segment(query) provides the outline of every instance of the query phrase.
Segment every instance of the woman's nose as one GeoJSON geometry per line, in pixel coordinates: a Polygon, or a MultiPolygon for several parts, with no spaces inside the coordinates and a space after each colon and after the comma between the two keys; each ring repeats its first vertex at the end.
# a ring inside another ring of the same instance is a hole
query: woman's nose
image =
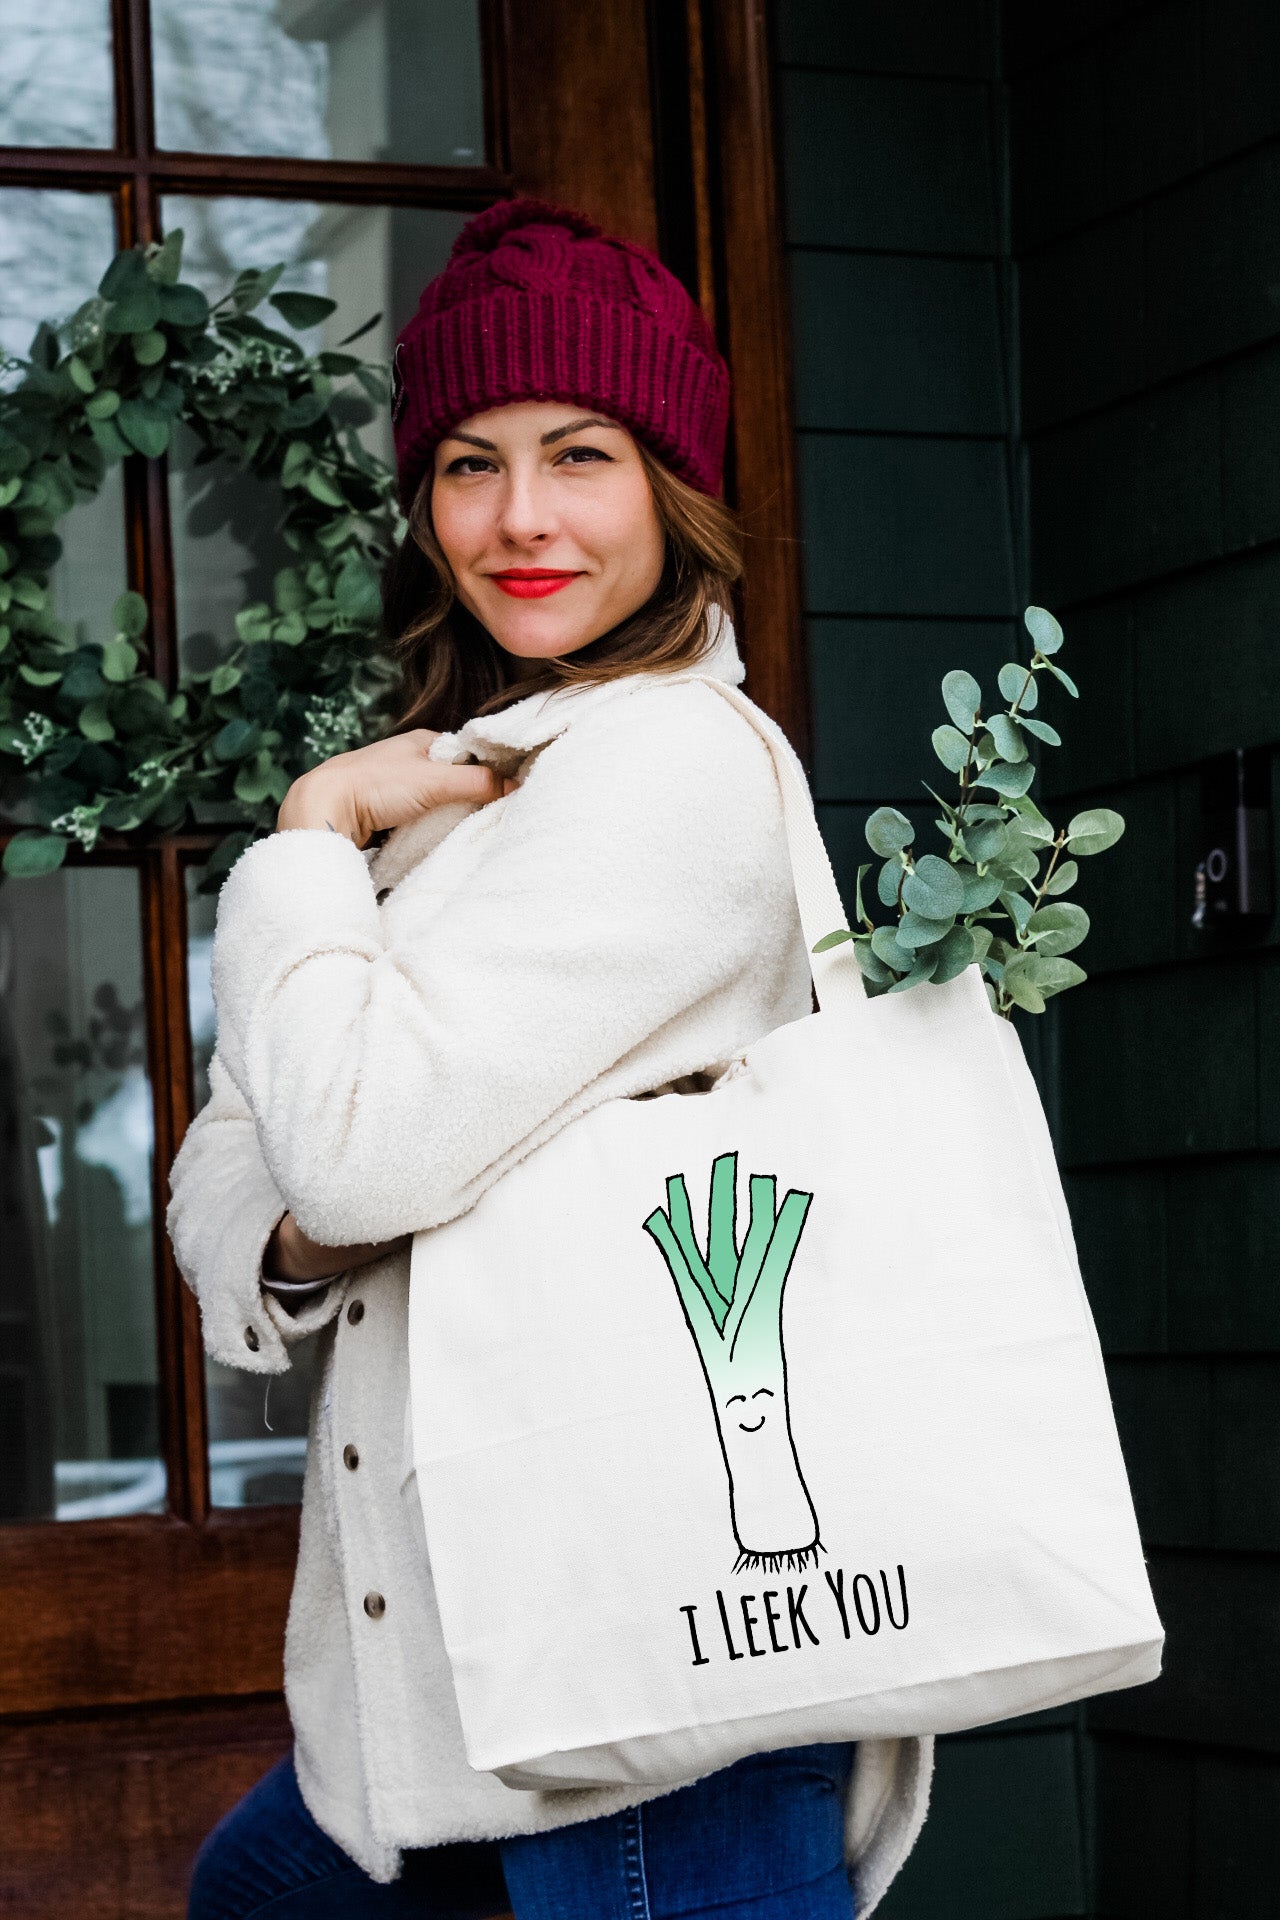
{"type": "Polygon", "coordinates": [[[556,533],[556,522],[547,493],[536,478],[511,475],[505,490],[499,517],[499,531],[503,538],[516,544],[527,545],[546,541],[556,533]]]}

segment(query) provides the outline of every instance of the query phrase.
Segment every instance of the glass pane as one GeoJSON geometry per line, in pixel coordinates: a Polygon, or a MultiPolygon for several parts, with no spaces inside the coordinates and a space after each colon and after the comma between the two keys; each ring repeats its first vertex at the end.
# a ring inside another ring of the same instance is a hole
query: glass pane
{"type": "Polygon", "coordinates": [[[0,1274],[0,1518],[102,1518],[163,1510],[167,1485],[159,1448],[159,1394],[155,1328],[152,1223],[152,1100],[146,1061],[139,886],[135,869],[104,867],[65,868],[41,879],[0,881],[0,1239],[5,1249],[0,1274]]]}
{"type": "Polygon", "coordinates": [[[157,142],[166,150],[459,166],[477,166],[484,161],[483,89],[478,0],[199,0],[152,0],[157,142]]]}
{"type": "MultiPolygon", "coordinates": [[[[55,189],[0,189],[0,354],[25,357],[41,320],[57,323],[66,319],[95,292],[116,248],[113,204],[108,196],[55,189]]],[[[0,369],[9,383],[13,372],[0,369]]]]}
{"type": "MultiPolygon", "coordinates": [[[[335,345],[379,310],[383,319],[351,349],[370,361],[389,361],[395,334],[413,312],[423,286],[442,266],[467,215],[450,211],[338,206],[247,199],[173,196],[163,202],[164,228],[185,231],[183,276],[219,298],[242,268],[288,262],[281,286],[329,296],[338,308],[325,324],[300,337],[311,350],[335,345]]],[[[170,496],[181,664],[184,671],[204,671],[224,655],[234,639],[234,614],[246,605],[269,596],[273,574],[291,558],[278,538],[279,491],[219,463],[192,468],[193,444],[180,441],[170,462],[170,496]]],[[[370,450],[389,463],[393,456],[389,415],[384,409],[361,435],[370,450]]]]}
{"type": "Polygon", "coordinates": [[[0,145],[36,147],[112,147],[114,139],[109,0],[0,0],[0,145]]]}
{"type": "MultiPolygon", "coordinates": [[[[206,1357],[211,1504],[219,1507],[295,1503],[301,1500],[310,1400],[315,1377],[317,1340],[310,1339],[293,1348],[291,1371],[266,1383],[262,1376],[231,1368],[206,1357]]],[[[197,892],[201,868],[187,868],[189,1015],[195,1078],[195,1111],[209,1099],[208,1065],[214,1049],[215,1019],[210,973],[217,895],[197,892]]]]}
{"type": "MultiPolygon", "coordinates": [[[[64,320],[95,290],[115,247],[112,203],[107,197],[57,191],[0,190],[0,350],[25,356],[40,319],[64,320]]],[[[51,579],[56,611],[81,643],[108,639],[110,607],[126,585],[126,549],[122,468],[110,467],[97,497],[83,500],[58,526],[64,552],[51,579]]],[[[0,775],[0,816],[21,824],[35,819],[12,774],[0,775]]],[[[15,368],[7,375],[11,382],[20,376],[15,368]]]]}

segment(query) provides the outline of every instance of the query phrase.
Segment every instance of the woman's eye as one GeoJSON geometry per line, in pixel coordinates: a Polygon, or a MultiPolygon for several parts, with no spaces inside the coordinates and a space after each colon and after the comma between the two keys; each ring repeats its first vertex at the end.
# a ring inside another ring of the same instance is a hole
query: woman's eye
{"type": "Polygon", "coordinates": [[[592,462],[610,462],[612,457],[600,449],[584,445],[566,449],[558,464],[584,464],[592,462]]]}
{"type": "Polygon", "coordinates": [[[449,463],[446,469],[447,474],[470,474],[495,470],[492,463],[479,454],[470,456],[462,456],[449,463]]]}

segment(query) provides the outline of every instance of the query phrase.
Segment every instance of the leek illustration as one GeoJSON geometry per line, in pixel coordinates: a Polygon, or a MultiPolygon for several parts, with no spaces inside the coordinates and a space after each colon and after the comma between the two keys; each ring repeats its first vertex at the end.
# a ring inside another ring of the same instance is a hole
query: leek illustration
{"type": "Polygon", "coordinates": [[[731,1518],[740,1556],[734,1569],[797,1570],[816,1563],[820,1545],[818,1520],[800,1468],[791,1431],[782,1322],[784,1292],[813,1195],[791,1189],[778,1207],[775,1175],[750,1175],[750,1220],[740,1245],[737,1236],[737,1152],[720,1154],[712,1164],[706,1254],[698,1247],[684,1174],[667,1177],[667,1209],[656,1208],[642,1224],[661,1252],[675,1284],[710,1394],[729,1485],[731,1518]]]}

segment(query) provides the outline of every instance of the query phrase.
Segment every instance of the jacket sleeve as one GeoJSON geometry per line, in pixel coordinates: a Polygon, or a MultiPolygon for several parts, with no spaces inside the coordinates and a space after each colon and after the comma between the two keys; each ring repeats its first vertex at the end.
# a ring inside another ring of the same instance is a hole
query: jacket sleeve
{"type": "Polygon", "coordinates": [[[709,687],[687,682],[644,687],[603,705],[541,750],[520,786],[458,828],[492,836],[465,887],[443,901],[411,874],[381,920],[367,863],[350,839],[321,828],[280,831],[248,848],[231,869],[220,896],[212,965],[220,1048],[257,1121],[267,1167],[304,1232],[324,1242],[382,1239],[440,1224],[471,1204],[473,1183],[645,1039],[736,978],[797,921],[773,760],[757,733],[709,687]]]}
{"type": "Polygon", "coordinates": [[[206,1347],[212,1356],[226,1364],[254,1372],[279,1373],[290,1367],[287,1349],[336,1315],[345,1289],[338,1278],[294,1315],[261,1287],[261,1261],[272,1228],[288,1207],[264,1163],[252,1114],[216,1052],[210,1064],[210,1099],[190,1125],[172,1165],[166,1223],[181,1273],[199,1300],[206,1347]]]}

